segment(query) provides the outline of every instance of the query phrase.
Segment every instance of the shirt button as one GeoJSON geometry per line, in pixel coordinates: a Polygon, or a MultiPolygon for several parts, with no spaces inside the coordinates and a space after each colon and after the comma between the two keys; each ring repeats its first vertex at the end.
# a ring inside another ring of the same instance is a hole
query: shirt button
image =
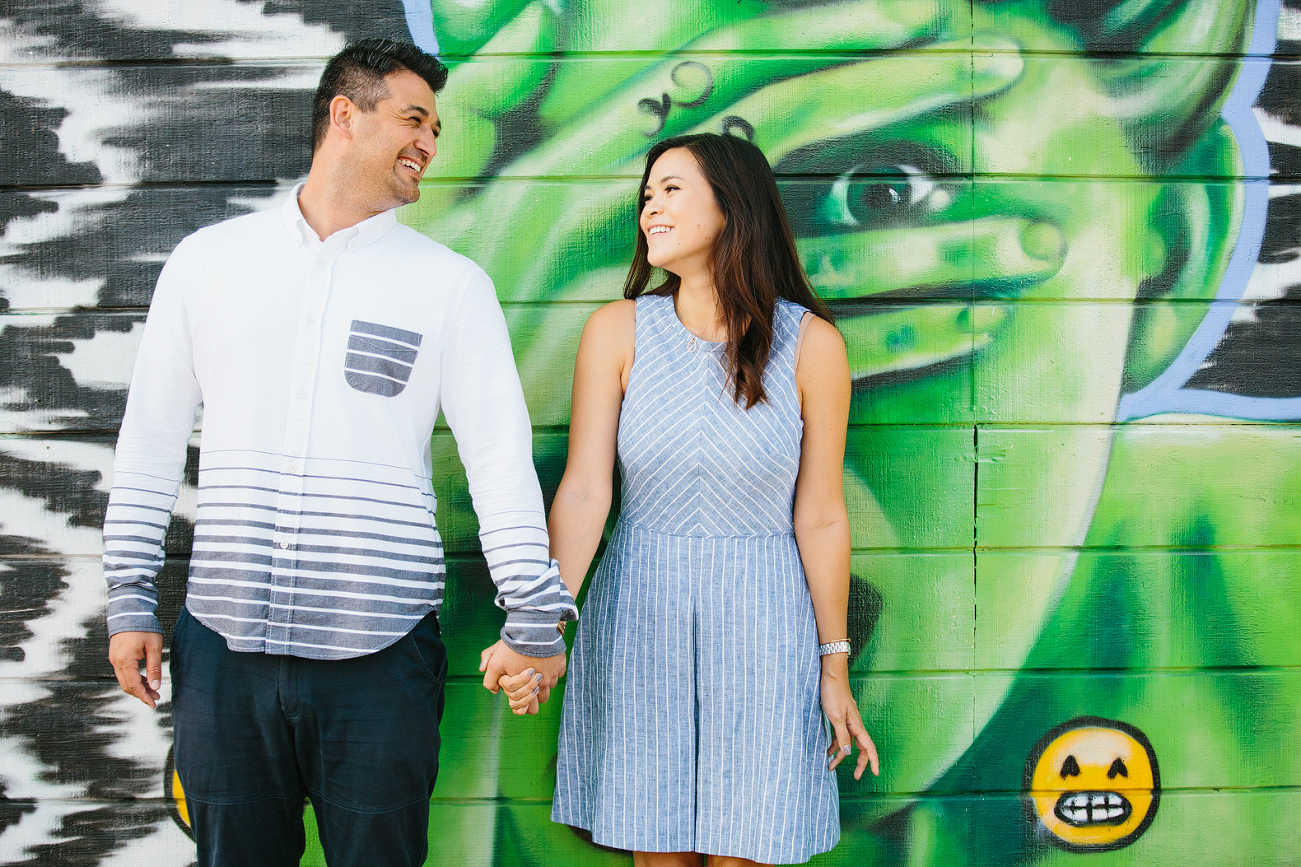
{"type": "Polygon", "coordinates": [[[288,465],[287,471],[291,473],[297,473],[300,467],[295,463],[288,465]]]}
{"type": "Polygon", "coordinates": [[[689,339],[688,346],[688,352],[695,352],[697,348],[696,340],[693,338],[689,339]]]}
{"type": "Polygon", "coordinates": [[[287,549],[290,547],[290,543],[286,541],[279,542],[279,548],[283,549],[287,549]]]}
{"type": "Polygon", "coordinates": [[[297,395],[298,398],[301,399],[305,398],[305,393],[304,391],[300,391],[297,395]]]}
{"type": "Polygon", "coordinates": [[[305,319],[306,324],[310,325],[315,323],[315,318],[310,316],[305,319]]]}

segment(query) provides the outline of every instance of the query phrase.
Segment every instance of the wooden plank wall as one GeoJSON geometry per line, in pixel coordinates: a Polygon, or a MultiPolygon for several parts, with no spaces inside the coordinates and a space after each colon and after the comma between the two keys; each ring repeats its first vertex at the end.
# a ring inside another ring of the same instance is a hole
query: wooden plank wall
{"type": "MultiPolygon", "coordinates": [[[[445,131],[421,198],[401,219],[482,263],[498,284],[534,419],[536,463],[549,492],[563,468],[570,370],[581,323],[600,302],[617,297],[633,240],[635,187],[645,149],[662,136],[700,129],[752,136],[776,166],[807,270],[846,334],[856,383],[845,472],[855,548],[851,618],[856,696],[883,755],[880,779],[841,777],[843,842],[820,865],[1107,864],[1298,864],[1301,836],[1301,216],[1301,1],[989,2],[982,0],[431,2],[428,12],[397,0],[153,3],[8,0],[0,10],[0,830],[0,864],[190,864],[194,854],[170,784],[168,709],[153,713],[119,694],[106,664],[99,531],[130,368],[154,279],[175,242],[201,225],[278,203],[308,167],[308,98],[325,59],[354,37],[384,35],[438,44],[453,73],[439,104],[445,131]],[[1127,822],[1053,816],[1063,792],[1117,792],[1134,812],[1127,822]]],[[[628,864],[547,820],[560,696],[536,719],[513,719],[477,683],[477,655],[499,626],[454,445],[442,429],[431,444],[452,578],[442,623],[452,654],[442,772],[431,808],[431,865],[628,864]]],[[[169,625],[182,603],[195,491],[187,484],[169,536],[163,612],[169,625]]],[[[304,863],[324,863],[314,842],[304,863]]]]}

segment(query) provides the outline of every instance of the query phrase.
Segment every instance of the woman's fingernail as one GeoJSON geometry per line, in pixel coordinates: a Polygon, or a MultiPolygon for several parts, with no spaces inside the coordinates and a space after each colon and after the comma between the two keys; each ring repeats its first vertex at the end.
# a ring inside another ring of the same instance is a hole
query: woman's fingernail
{"type": "Polygon", "coordinates": [[[851,744],[846,744],[842,746],[841,751],[844,755],[849,755],[851,751],[851,744]]]}

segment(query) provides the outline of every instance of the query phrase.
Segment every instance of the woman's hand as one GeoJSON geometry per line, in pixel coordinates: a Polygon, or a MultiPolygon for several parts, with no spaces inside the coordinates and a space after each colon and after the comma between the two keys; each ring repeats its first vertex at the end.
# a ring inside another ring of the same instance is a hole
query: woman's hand
{"type": "Polygon", "coordinates": [[[849,683],[848,668],[848,654],[841,653],[822,656],[821,701],[824,713],[831,722],[835,735],[833,744],[828,750],[829,770],[835,769],[852,750],[852,744],[857,742],[859,753],[854,774],[855,779],[861,779],[865,768],[870,764],[873,775],[879,776],[879,760],[877,750],[863,723],[849,683]]]}
{"type": "Polygon", "coordinates": [[[504,675],[499,678],[498,685],[507,695],[512,712],[518,715],[535,715],[539,713],[540,702],[545,700],[542,690],[550,691],[542,685],[543,675],[531,669],[526,669],[515,675],[504,675]]]}

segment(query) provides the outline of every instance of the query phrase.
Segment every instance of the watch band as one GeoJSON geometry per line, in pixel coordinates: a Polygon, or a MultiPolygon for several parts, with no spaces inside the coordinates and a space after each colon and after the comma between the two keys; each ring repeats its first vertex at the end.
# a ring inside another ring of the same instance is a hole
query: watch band
{"type": "Polygon", "coordinates": [[[819,655],[822,656],[839,653],[850,653],[850,643],[848,639],[835,641],[819,645],[819,655]]]}

